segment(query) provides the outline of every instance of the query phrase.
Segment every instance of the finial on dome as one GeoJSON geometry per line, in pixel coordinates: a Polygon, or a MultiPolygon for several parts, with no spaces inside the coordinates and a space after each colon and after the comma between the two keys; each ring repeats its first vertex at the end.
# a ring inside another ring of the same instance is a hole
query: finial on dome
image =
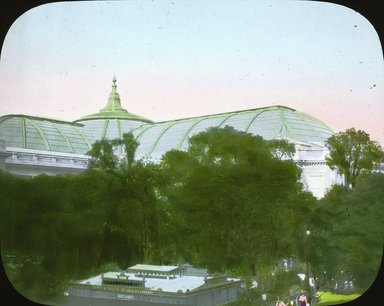
{"type": "Polygon", "coordinates": [[[108,103],[106,107],[104,107],[101,111],[105,112],[106,111],[110,112],[111,111],[127,111],[121,108],[120,97],[116,89],[117,87],[116,82],[116,78],[114,75],[112,81],[113,82],[112,87],[112,89],[109,95],[108,103]]]}

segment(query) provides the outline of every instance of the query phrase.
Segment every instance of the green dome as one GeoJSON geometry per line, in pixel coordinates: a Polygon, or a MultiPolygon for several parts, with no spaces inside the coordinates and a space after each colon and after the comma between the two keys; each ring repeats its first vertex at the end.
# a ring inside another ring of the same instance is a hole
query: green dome
{"type": "Polygon", "coordinates": [[[113,79],[112,90],[110,94],[107,105],[103,108],[97,113],[85,116],[75,121],[78,122],[87,120],[102,119],[120,119],[133,120],[143,122],[151,123],[152,121],[143,117],[130,113],[126,110],[121,107],[120,97],[117,91],[116,79],[114,76],[113,79]]]}

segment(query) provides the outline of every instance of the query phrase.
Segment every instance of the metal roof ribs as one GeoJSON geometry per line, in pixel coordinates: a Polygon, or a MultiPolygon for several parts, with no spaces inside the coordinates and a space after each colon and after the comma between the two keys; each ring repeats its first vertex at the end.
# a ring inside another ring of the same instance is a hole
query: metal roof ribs
{"type": "MultiPolygon", "coordinates": [[[[291,130],[286,122],[285,118],[283,114],[283,110],[280,108],[278,108],[278,111],[281,122],[281,127],[279,131],[280,136],[281,135],[283,130],[284,129],[288,135],[285,135],[285,137],[288,136],[291,138],[295,139],[291,130]]],[[[277,138],[278,134],[277,136],[276,134],[274,138],[277,138]]]]}
{"type": "Polygon", "coordinates": [[[102,132],[101,139],[104,139],[105,138],[109,123],[109,119],[106,119],[104,123],[103,131],[102,132]]]}
{"type": "Polygon", "coordinates": [[[21,129],[22,139],[22,148],[26,149],[26,133],[25,118],[21,117],[20,118],[21,129]]]}
{"type": "Polygon", "coordinates": [[[74,150],[72,145],[67,137],[63,132],[64,131],[62,131],[52,122],[48,121],[51,126],[56,129],[56,130],[62,137],[66,143],[69,148],[69,149],[71,153],[74,153],[74,150]]]}
{"type": "Polygon", "coordinates": [[[263,110],[259,112],[256,114],[255,115],[251,120],[250,122],[245,129],[245,132],[249,133],[248,132],[250,127],[259,115],[260,115],[268,110],[269,109],[263,109],[263,110]]]}
{"type": "Polygon", "coordinates": [[[317,135],[320,140],[321,142],[322,140],[322,138],[318,131],[314,129],[312,125],[308,123],[306,119],[303,118],[305,117],[300,114],[302,113],[298,113],[300,120],[304,122],[304,124],[310,128],[314,133],[315,134],[317,135]]]}
{"type": "Polygon", "coordinates": [[[176,124],[178,123],[173,123],[169,125],[161,132],[161,133],[158,137],[154,144],[153,145],[149,153],[147,154],[150,155],[153,153],[153,152],[155,148],[159,142],[161,138],[169,128],[170,128],[176,124]]]}
{"type": "Polygon", "coordinates": [[[28,118],[25,118],[25,120],[29,122],[38,132],[42,139],[45,145],[47,150],[51,151],[51,148],[48,141],[46,137],[38,125],[32,120],[28,118]]]}
{"type": "Polygon", "coordinates": [[[92,146],[88,138],[84,135],[82,131],[80,130],[75,126],[72,127],[75,129],[75,130],[82,138],[87,144],[90,149],[91,149],[92,146]]]}
{"type": "Polygon", "coordinates": [[[195,121],[187,130],[182,137],[182,138],[179,143],[176,147],[176,148],[180,149],[182,146],[189,133],[197,124],[206,119],[206,117],[202,118],[201,118],[195,121]]]}

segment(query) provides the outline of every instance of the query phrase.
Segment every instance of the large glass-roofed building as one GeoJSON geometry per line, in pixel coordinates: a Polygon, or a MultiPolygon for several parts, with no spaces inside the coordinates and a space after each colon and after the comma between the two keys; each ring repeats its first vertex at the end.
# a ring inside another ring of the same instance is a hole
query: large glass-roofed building
{"type": "Polygon", "coordinates": [[[337,178],[336,174],[327,167],[324,160],[327,151],[324,145],[325,140],[333,134],[332,129],[319,120],[309,115],[284,106],[275,106],[259,108],[160,122],[154,122],[146,118],[130,113],[121,106],[120,96],[117,91],[116,79],[114,78],[107,105],[97,113],[85,116],[73,122],[61,121],[24,115],[7,115],[0,117],[0,165],[3,170],[14,174],[32,176],[44,173],[51,175],[69,173],[78,174],[86,168],[88,157],[86,153],[96,140],[121,138],[124,133],[131,131],[140,144],[136,154],[137,159],[143,158],[158,162],[164,153],[172,149],[186,150],[188,146],[188,139],[193,135],[210,127],[218,127],[231,126],[238,130],[261,136],[265,139],[286,139],[296,145],[295,161],[303,168],[303,175],[302,179],[305,187],[319,197],[323,196],[325,191],[337,178]]]}

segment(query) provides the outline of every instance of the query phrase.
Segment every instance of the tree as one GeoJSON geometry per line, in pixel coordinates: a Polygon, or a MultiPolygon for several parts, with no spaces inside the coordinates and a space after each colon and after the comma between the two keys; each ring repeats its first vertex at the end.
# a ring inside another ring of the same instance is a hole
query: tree
{"type": "Polygon", "coordinates": [[[135,160],[135,156],[137,149],[139,145],[139,142],[137,141],[132,133],[124,133],[122,139],[119,139],[113,140],[112,144],[115,145],[121,146],[124,151],[125,155],[123,161],[126,165],[128,168],[132,166],[135,160]]]}
{"type": "Polygon", "coordinates": [[[349,220],[347,207],[348,207],[347,201],[348,191],[342,185],[334,185],[320,201],[315,207],[310,219],[311,229],[311,246],[310,250],[311,254],[311,266],[314,273],[319,279],[317,284],[320,290],[330,290],[336,284],[331,284],[331,279],[336,279],[338,275],[343,268],[341,268],[346,260],[345,255],[346,253],[342,243],[344,240],[345,234],[341,227],[344,220],[349,220]]]}
{"type": "MultiPolygon", "coordinates": [[[[378,173],[373,173],[358,177],[354,189],[346,189],[339,185],[335,185],[317,205],[311,220],[314,232],[316,236],[311,238],[313,247],[311,253],[317,257],[316,268],[317,275],[323,275],[325,270],[328,279],[324,279],[324,284],[332,279],[343,281],[338,285],[338,290],[344,290],[339,286],[344,284],[345,278],[354,279],[354,290],[362,292],[368,289],[378,272],[383,252],[384,222],[384,174],[378,173]]],[[[329,284],[335,289],[335,284],[329,284]]]]}
{"type": "Polygon", "coordinates": [[[268,146],[270,147],[271,151],[272,154],[277,158],[281,160],[286,159],[292,159],[295,153],[295,148],[294,144],[288,142],[287,140],[283,139],[273,139],[268,142],[268,146]]]}
{"type": "Polygon", "coordinates": [[[383,255],[384,235],[384,174],[380,173],[373,173],[367,175],[362,178],[357,180],[355,188],[350,191],[347,199],[348,209],[348,218],[343,220],[341,229],[347,237],[343,240],[343,244],[348,255],[349,272],[356,277],[355,285],[362,290],[368,289],[379,272],[381,260],[383,255]]]}
{"type": "Polygon", "coordinates": [[[325,159],[327,164],[332,170],[336,170],[344,179],[344,185],[347,189],[355,186],[356,180],[361,174],[371,171],[376,164],[384,160],[384,153],[380,145],[376,142],[370,139],[369,134],[361,130],[355,130],[355,128],[351,128],[336,134],[327,139],[326,146],[329,150],[329,154],[325,159]]]}
{"type": "Polygon", "coordinates": [[[276,154],[275,147],[281,152],[292,150],[290,146],[277,145],[266,141],[262,137],[239,131],[229,126],[222,128],[211,128],[192,137],[187,152],[174,150],[166,153],[162,160],[162,166],[169,175],[171,183],[163,194],[169,204],[170,222],[174,229],[174,237],[177,247],[177,255],[194,264],[207,267],[214,271],[222,271],[228,269],[241,269],[249,275],[257,274],[260,266],[273,266],[278,260],[296,252],[296,238],[304,225],[310,204],[302,191],[302,186],[299,181],[301,172],[297,165],[290,159],[280,160],[282,154],[276,154]]]}
{"type": "Polygon", "coordinates": [[[97,141],[93,144],[91,150],[87,151],[87,155],[91,157],[88,165],[88,169],[97,169],[109,171],[120,171],[127,168],[123,170],[128,170],[135,162],[135,156],[139,143],[131,132],[127,133],[124,133],[121,138],[109,140],[108,139],[104,139],[97,141]],[[123,157],[119,159],[118,155],[123,155],[123,157]]]}
{"type": "Polygon", "coordinates": [[[117,159],[113,152],[114,148],[114,144],[111,140],[103,139],[95,142],[92,146],[91,150],[86,153],[91,157],[88,164],[88,169],[97,169],[110,171],[114,171],[117,166],[117,159]]]}
{"type": "Polygon", "coordinates": [[[0,188],[3,200],[1,208],[2,224],[1,230],[2,246],[2,255],[12,260],[4,265],[10,280],[20,293],[33,300],[43,301],[53,293],[62,294],[64,282],[70,279],[83,278],[93,268],[102,263],[101,252],[103,246],[101,232],[106,215],[105,210],[106,206],[103,197],[107,190],[105,172],[95,171],[75,176],[52,176],[42,175],[31,178],[10,177],[6,180],[0,179],[0,188]]]}
{"type": "Polygon", "coordinates": [[[0,195],[2,199],[0,210],[0,229],[2,241],[2,254],[8,261],[5,266],[9,278],[14,286],[24,295],[30,299],[43,302],[54,293],[62,295],[66,281],[70,279],[81,279],[107,263],[116,263],[121,269],[134,262],[159,262],[161,242],[160,230],[162,217],[162,211],[158,204],[156,188],[164,182],[156,165],[135,160],[134,156],[138,145],[132,134],[125,134],[121,140],[103,140],[94,144],[89,153],[91,157],[89,168],[81,174],[74,176],[70,175],[54,176],[41,175],[33,178],[23,178],[0,172],[0,195]],[[120,160],[116,153],[125,154],[120,160]]]}
{"type": "Polygon", "coordinates": [[[125,268],[132,260],[148,262],[157,260],[160,252],[159,233],[159,212],[156,188],[164,182],[158,170],[158,165],[140,160],[135,160],[135,154],[139,144],[132,133],[125,133],[121,139],[105,140],[95,143],[89,153],[91,157],[89,168],[96,169],[112,173],[117,179],[110,190],[110,223],[106,224],[106,234],[110,239],[110,249],[114,249],[114,256],[121,268],[125,268]],[[121,157],[117,157],[117,152],[121,157]]]}

